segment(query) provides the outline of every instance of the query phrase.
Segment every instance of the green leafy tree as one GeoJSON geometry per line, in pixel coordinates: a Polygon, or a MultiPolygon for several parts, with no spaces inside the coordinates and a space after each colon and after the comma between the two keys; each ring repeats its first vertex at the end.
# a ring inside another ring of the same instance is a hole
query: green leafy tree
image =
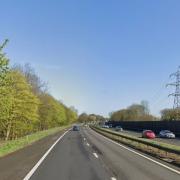
{"type": "Polygon", "coordinates": [[[67,108],[69,107],[64,106],[66,111],[66,117],[67,119],[66,124],[72,123],[77,121],[78,117],[77,110],[73,107],[67,108]]]}
{"type": "Polygon", "coordinates": [[[83,114],[80,114],[78,118],[78,122],[83,123],[89,122],[88,121],[88,115],[85,113],[81,113],[83,114]]]}
{"type": "Polygon", "coordinates": [[[10,139],[14,139],[18,137],[22,136],[31,132],[34,130],[34,125],[38,120],[38,109],[39,101],[38,99],[31,91],[30,85],[27,82],[25,78],[20,72],[16,71],[10,71],[7,75],[6,79],[7,83],[2,87],[0,89],[1,93],[0,97],[1,101],[0,106],[0,114],[4,115],[0,117],[0,122],[4,136],[6,140],[10,139]]]}
{"type": "Polygon", "coordinates": [[[48,129],[49,128],[59,126],[65,124],[66,124],[67,120],[66,109],[64,105],[58,101],[53,97],[50,95],[46,93],[42,93],[39,97],[40,98],[40,102],[39,113],[40,118],[39,127],[40,130],[48,129]]]}
{"type": "Polygon", "coordinates": [[[0,47],[0,138],[9,139],[14,139],[36,131],[50,128],[72,123],[77,120],[77,110],[73,107],[68,108],[62,103],[54,98],[54,97],[47,93],[47,86],[35,73],[35,72],[28,63],[24,66],[17,65],[10,69],[9,66],[9,60],[2,51],[7,42],[7,39],[0,47]]]}

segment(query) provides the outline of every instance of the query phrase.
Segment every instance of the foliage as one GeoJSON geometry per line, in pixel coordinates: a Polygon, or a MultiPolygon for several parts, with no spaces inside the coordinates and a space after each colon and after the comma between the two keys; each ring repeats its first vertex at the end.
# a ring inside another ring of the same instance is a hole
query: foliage
{"type": "Polygon", "coordinates": [[[6,82],[5,77],[6,79],[6,75],[9,69],[8,64],[9,66],[9,61],[8,59],[2,51],[8,40],[7,40],[2,44],[4,45],[0,46],[0,86],[3,86],[6,82]]]}
{"type": "Polygon", "coordinates": [[[26,134],[32,131],[33,129],[33,124],[37,122],[38,120],[38,111],[37,113],[39,103],[38,99],[31,91],[30,87],[26,81],[25,77],[19,72],[15,71],[10,71],[7,75],[6,81],[7,81],[6,85],[2,86],[1,85],[0,92],[0,123],[1,131],[4,135],[6,138],[6,140],[16,138],[26,134]]]}
{"type": "Polygon", "coordinates": [[[49,94],[47,92],[47,84],[42,81],[31,66],[27,63],[25,66],[17,65],[12,68],[9,67],[9,61],[5,55],[2,51],[7,41],[6,40],[1,47],[0,45],[0,139],[6,139],[6,140],[19,138],[25,135],[33,133],[38,131],[69,124],[77,120],[77,111],[72,107],[69,108],[49,94]]]}
{"type": "Polygon", "coordinates": [[[140,104],[134,104],[130,106],[126,109],[123,109],[110,113],[110,119],[114,121],[147,121],[153,120],[157,119],[153,116],[149,114],[149,110],[147,104],[148,103],[143,102],[140,104]]]}
{"type": "Polygon", "coordinates": [[[164,120],[170,120],[168,121],[175,120],[180,120],[180,109],[165,109],[161,111],[161,119],[164,120]]]}
{"type": "Polygon", "coordinates": [[[32,89],[32,91],[35,95],[39,95],[39,94],[47,92],[48,86],[47,88],[47,83],[46,83],[42,80],[41,79],[35,72],[35,71],[31,66],[30,64],[25,64],[24,66],[17,64],[13,66],[13,69],[18,71],[22,73],[25,77],[27,81],[30,85],[32,89]]]}
{"type": "Polygon", "coordinates": [[[31,144],[36,141],[41,139],[49,135],[51,135],[60,131],[66,128],[68,128],[68,126],[61,126],[63,127],[58,127],[42,131],[37,132],[20,138],[18,139],[4,142],[0,147],[0,157],[1,157],[7,154],[11,153],[24,147],[31,144]]]}
{"type": "Polygon", "coordinates": [[[68,108],[65,106],[64,105],[66,112],[67,122],[65,123],[71,123],[76,122],[78,118],[78,114],[77,110],[73,107],[68,108]]]}
{"type": "Polygon", "coordinates": [[[46,93],[43,93],[39,96],[40,100],[39,112],[40,120],[39,129],[43,130],[46,129],[62,125],[63,124],[65,124],[66,118],[66,114],[64,106],[50,95],[46,93]]]}
{"type": "Polygon", "coordinates": [[[81,113],[83,114],[79,115],[78,120],[78,122],[83,123],[89,122],[88,121],[88,115],[85,113],[81,113]]]}
{"type": "Polygon", "coordinates": [[[95,122],[105,121],[106,119],[102,116],[94,114],[89,114],[89,115],[85,113],[81,113],[83,114],[79,115],[78,120],[78,122],[82,123],[95,122]]]}

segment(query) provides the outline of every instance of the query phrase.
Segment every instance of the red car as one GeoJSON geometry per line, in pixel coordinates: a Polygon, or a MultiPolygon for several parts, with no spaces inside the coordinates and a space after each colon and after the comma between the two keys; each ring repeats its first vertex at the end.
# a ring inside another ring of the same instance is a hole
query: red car
{"type": "Polygon", "coordinates": [[[156,137],[154,132],[151,130],[144,130],[142,134],[143,139],[144,138],[153,139],[156,137]]]}

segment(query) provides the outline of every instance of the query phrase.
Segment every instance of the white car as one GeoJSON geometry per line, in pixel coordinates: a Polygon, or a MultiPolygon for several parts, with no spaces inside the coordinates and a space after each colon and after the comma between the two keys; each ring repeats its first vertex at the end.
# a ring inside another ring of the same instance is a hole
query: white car
{"type": "Polygon", "coordinates": [[[116,126],[115,129],[115,131],[123,131],[123,128],[120,126],[116,126]]]}
{"type": "Polygon", "coordinates": [[[161,130],[159,134],[160,137],[163,138],[175,138],[175,134],[172,132],[168,130],[161,130]]]}
{"type": "Polygon", "coordinates": [[[107,125],[103,125],[102,128],[109,128],[109,126],[107,125]]]}

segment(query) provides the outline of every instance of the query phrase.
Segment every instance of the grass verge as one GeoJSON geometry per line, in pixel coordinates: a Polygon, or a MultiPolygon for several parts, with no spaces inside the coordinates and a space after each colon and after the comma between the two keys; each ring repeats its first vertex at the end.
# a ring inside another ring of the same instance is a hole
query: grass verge
{"type": "Polygon", "coordinates": [[[22,137],[17,139],[18,140],[13,140],[5,142],[0,146],[0,157],[4,156],[8,154],[18,150],[27,146],[45,137],[56,133],[69,127],[71,126],[70,125],[66,126],[58,127],[42,131],[37,132],[33,134],[22,137]]]}
{"type": "Polygon", "coordinates": [[[176,165],[176,166],[180,167],[180,161],[179,150],[179,146],[175,147],[177,146],[166,144],[167,143],[152,142],[152,140],[148,140],[144,139],[140,140],[136,137],[135,137],[114,132],[113,132],[110,130],[103,129],[98,127],[90,127],[93,129],[97,132],[113,140],[121,143],[131,147],[135,149],[137,149],[143,152],[151,155],[176,165]]]}

